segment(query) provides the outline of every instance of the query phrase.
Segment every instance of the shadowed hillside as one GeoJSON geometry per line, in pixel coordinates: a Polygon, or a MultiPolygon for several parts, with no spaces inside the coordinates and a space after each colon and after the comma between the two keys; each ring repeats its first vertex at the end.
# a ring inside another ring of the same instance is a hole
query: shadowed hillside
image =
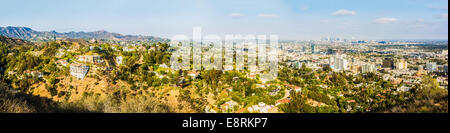
{"type": "Polygon", "coordinates": [[[159,103],[156,98],[143,96],[132,97],[125,99],[117,99],[112,96],[104,97],[91,96],[85,97],[81,100],[74,102],[55,102],[47,98],[25,94],[9,89],[5,83],[0,83],[0,113],[167,113],[172,112],[167,105],[159,103]]]}
{"type": "Polygon", "coordinates": [[[3,36],[0,35],[0,42],[11,45],[28,45],[32,44],[31,42],[20,39],[16,39],[3,36]]]}
{"type": "Polygon", "coordinates": [[[84,109],[78,108],[73,108],[69,107],[61,108],[59,104],[47,98],[36,96],[29,95],[17,92],[13,90],[10,90],[5,83],[0,83],[0,113],[72,113],[77,112],[86,113],[90,111],[84,109]]]}

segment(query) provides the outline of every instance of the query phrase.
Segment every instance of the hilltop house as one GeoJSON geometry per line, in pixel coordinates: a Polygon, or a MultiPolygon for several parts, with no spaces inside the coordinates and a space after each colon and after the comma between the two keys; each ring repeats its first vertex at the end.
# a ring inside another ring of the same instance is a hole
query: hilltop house
{"type": "Polygon", "coordinates": [[[151,48],[147,51],[149,52],[157,50],[156,49],[156,47],[152,47],[154,46],[150,47],[151,48]]]}
{"type": "Polygon", "coordinates": [[[190,76],[194,78],[194,79],[198,77],[200,74],[201,73],[196,71],[192,71],[188,73],[188,76],[190,76]]]}
{"type": "Polygon", "coordinates": [[[162,68],[167,68],[165,69],[169,68],[166,64],[160,64],[159,67],[162,68]]]}
{"type": "Polygon", "coordinates": [[[234,69],[233,65],[225,65],[224,67],[224,71],[230,71],[234,70],[234,69]]]}
{"type": "Polygon", "coordinates": [[[65,67],[69,66],[68,65],[68,64],[67,60],[63,59],[61,59],[55,62],[57,63],[55,64],[59,64],[65,67]]]}
{"type": "Polygon", "coordinates": [[[25,75],[33,77],[42,78],[43,77],[43,73],[38,71],[28,71],[28,70],[24,72],[25,74],[25,75]]]}
{"type": "Polygon", "coordinates": [[[205,113],[217,113],[216,109],[215,111],[214,108],[210,106],[206,106],[205,109],[205,113]]]}
{"type": "Polygon", "coordinates": [[[234,112],[234,108],[235,106],[239,106],[238,103],[232,100],[230,101],[229,101],[221,105],[222,112],[234,112]]]}
{"type": "Polygon", "coordinates": [[[56,52],[55,57],[60,58],[65,54],[64,49],[59,49],[57,53],[56,52]]]}
{"type": "Polygon", "coordinates": [[[256,73],[252,73],[254,72],[251,73],[246,76],[251,79],[256,79],[257,75],[256,77],[256,73]]]}
{"type": "Polygon", "coordinates": [[[125,47],[124,46],[123,51],[128,52],[132,52],[137,50],[135,48],[131,48],[125,47]]]}
{"type": "Polygon", "coordinates": [[[79,63],[75,64],[71,64],[70,67],[70,71],[71,75],[78,78],[79,79],[83,79],[87,74],[89,70],[89,66],[87,66],[83,64],[78,64],[79,63]]]}
{"type": "Polygon", "coordinates": [[[302,90],[302,88],[298,86],[292,85],[286,85],[286,87],[290,88],[290,89],[295,91],[296,92],[301,92],[302,90]]]}
{"type": "Polygon", "coordinates": [[[118,65],[122,65],[123,63],[123,56],[117,56],[116,59],[116,64],[118,65]]]}
{"type": "Polygon", "coordinates": [[[91,63],[96,64],[100,64],[104,63],[104,60],[100,57],[102,56],[94,55],[86,55],[82,56],[78,56],[78,61],[83,62],[91,63]]]}
{"type": "Polygon", "coordinates": [[[276,102],[276,106],[277,106],[281,104],[286,104],[290,102],[291,100],[292,99],[286,98],[284,99],[279,100],[276,102]]]}
{"type": "Polygon", "coordinates": [[[250,107],[248,107],[248,111],[251,112],[264,113],[277,112],[277,108],[273,105],[267,105],[263,102],[261,102],[257,105],[254,105],[250,107]]]}

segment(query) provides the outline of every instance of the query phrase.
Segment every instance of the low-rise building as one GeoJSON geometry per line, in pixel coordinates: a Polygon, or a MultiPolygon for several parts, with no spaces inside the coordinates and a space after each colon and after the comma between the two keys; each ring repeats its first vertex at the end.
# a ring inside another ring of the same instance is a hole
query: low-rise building
{"type": "Polygon", "coordinates": [[[234,69],[233,65],[225,65],[224,67],[224,71],[230,71],[234,70],[234,69]]]}
{"type": "Polygon", "coordinates": [[[230,101],[229,101],[221,105],[222,111],[223,112],[234,112],[234,107],[238,107],[239,105],[238,103],[232,100],[230,101]]]}
{"type": "Polygon", "coordinates": [[[28,76],[39,78],[42,78],[43,77],[43,73],[38,71],[25,71],[24,74],[28,76]]]}
{"type": "Polygon", "coordinates": [[[91,63],[96,64],[100,64],[104,63],[104,60],[100,57],[102,56],[94,55],[86,55],[82,56],[78,56],[78,61],[83,62],[91,63]]]}
{"type": "Polygon", "coordinates": [[[63,65],[61,66],[67,67],[68,65],[68,61],[64,59],[62,59],[57,61],[56,60],[56,64],[63,65]]]}
{"type": "Polygon", "coordinates": [[[123,63],[123,56],[117,56],[116,59],[116,64],[118,65],[122,65],[123,63]]]}
{"type": "Polygon", "coordinates": [[[200,74],[200,72],[196,71],[190,71],[192,72],[188,72],[188,76],[190,76],[194,78],[197,78],[200,74]]]}
{"type": "Polygon", "coordinates": [[[277,106],[281,104],[286,104],[290,102],[291,100],[288,98],[284,99],[282,99],[277,101],[276,103],[276,107],[277,106]]]}
{"type": "Polygon", "coordinates": [[[71,64],[70,67],[70,71],[71,75],[78,78],[78,79],[82,79],[85,78],[85,77],[87,74],[89,70],[89,66],[82,64],[74,63],[76,64],[71,64]]]}
{"type": "Polygon", "coordinates": [[[125,47],[124,46],[123,51],[130,52],[136,51],[136,49],[135,48],[131,48],[125,47]]]}
{"type": "Polygon", "coordinates": [[[250,108],[249,106],[247,110],[250,112],[263,113],[272,113],[277,111],[276,107],[273,105],[267,105],[263,102],[260,102],[259,104],[251,106],[250,108]]]}

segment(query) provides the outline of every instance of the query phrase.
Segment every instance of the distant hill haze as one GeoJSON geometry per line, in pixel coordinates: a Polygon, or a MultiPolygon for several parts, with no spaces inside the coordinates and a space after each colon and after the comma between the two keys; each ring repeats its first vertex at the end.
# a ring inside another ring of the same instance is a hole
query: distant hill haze
{"type": "Polygon", "coordinates": [[[71,38],[74,39],[81,39],[90,40],[94,39],[99,40],[104,40],[125,41],[160,41],[164,39],[156,37],[150,36],[127,35],[124,35],[105,31],[85,32],[73,32],[59,33],[55,31],[36,31],[30,28],[26,27],[0,27],[0,35],[8,37],[17,38],[26,40],[31,41],[49,41],[62,38],[65,39],[71,38]]]}

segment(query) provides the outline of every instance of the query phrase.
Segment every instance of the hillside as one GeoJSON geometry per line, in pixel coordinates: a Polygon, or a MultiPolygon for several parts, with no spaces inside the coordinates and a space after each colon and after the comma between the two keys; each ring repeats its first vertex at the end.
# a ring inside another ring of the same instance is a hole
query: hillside
{"type": "Polygon", "coordinates": [[[24,45],[31,44],[31,42],[20,39],[18,39],[2,36],[0,34],[0,42],[3,43],[11,45],[24,45]]]}
{"type": "Polygon", "coordinates": [[[150,36],[127,35],[125,35],[119,34],[106,31],[82,32],[73,32],[61,33],[54,31],[36,31],[30,28],[26,27],[0,27],[0,35],[9,37],[18,38],[31,41],[51,41],[57,39],[69,39],[67,38],[76,39],[82,39],[89,40],[93,39],[100,40],[104,40],[125,41],[159,41],[164,39],[156,37],[150,36]]]}

